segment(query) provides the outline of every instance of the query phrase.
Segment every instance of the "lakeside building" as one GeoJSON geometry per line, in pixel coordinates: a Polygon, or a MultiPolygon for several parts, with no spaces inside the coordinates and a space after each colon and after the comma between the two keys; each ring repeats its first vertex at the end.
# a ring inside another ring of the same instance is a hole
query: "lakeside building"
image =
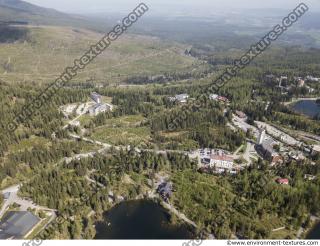
{"type": "Polygon", "coordinates": [[[317,177],[313,175],[307,174],[305,174],[304,177],[306,180],[312,181],[316,179],[317,177]]]}
{"type": "Polygon", "coordinates": [[[311,86],[304,86],[308,91],[308,93],[312,93],[316,90],[315,89],[310,87],[311,86]]]}
{"type": "Polygon", "coordinates": [[[168,182],[163,182],[165,183],[162,183],[158,186],[157,191],[163,199],[167,202],[168,200],[172,195],[173,188],[172,183],[168,182]]]}

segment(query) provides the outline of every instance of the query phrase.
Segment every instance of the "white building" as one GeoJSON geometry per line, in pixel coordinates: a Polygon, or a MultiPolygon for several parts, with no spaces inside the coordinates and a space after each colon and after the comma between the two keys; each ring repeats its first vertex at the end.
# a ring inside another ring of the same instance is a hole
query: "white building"
{"type": "Polygon", "coordinates": [[[113,106],[109,104],[105,103],[105,104],[98,103],[100,104],[97,104],[89,108],[89,110],[88,110],[90,115],[93,116],[97,116],[98,114],[106,112],[111,111],[113,110],[113,106]]]}
{"type": "Polygon", "coordinates": [[[312,148],[312,154],[315,155],[319,153],[320,153],[320,145],[314,145],[312,148]]]}
{"type": "Polygon", "coordinates": [[[210,160],[210,164],[208,165],[212,168],[221,169],[229,169],[229,170],[233,168],[233,164],[234,160],[233,157],[225,155],[213,154],[215,155],[211,155],[210,160]]]}
{"type": "Polygon", "coordinates": [[[307,81],[314,82],[319,82],[320,78],[318,78],[311,76],[307,76],[306,79],[307,81]]]}
{"type": "Polygon", "coordinates": [[[219,96],[220,95],[214,94],[210,94],[209,99],[212,100],[216,100],[214,101],[218,100],[219,96]]]}
{"type": "Polygon", "coordinates": [[[101,104],[102,96],[95,92],[94,92],[92,93],[91,94],[91,99],[98,104],[101,104]]]}
{"type": "Polygon", "coordinates": [[[174,102],[185,103],[186,103],[189,98],[189,95],[187,94],[178,94],[180,95],[176,95],[175,97],[169,97],[169,100],[174,102]]]}
{"type": "Polygon", "coordinates": [[[201,149],[199,155],[200,153],[200,158],[201,162],[203,165],[211,168],[215,168],[216,171],[220,172],[227,169],[229,170],[233,169],[234,160],[232,156],[228,155],[227,151],[221,150],[201,149]]]}
{"type": "Polygon", "coordinates": [[[81,121],[73,121],[69,123],[71,126],[79,127],[81,125],[80,122],[81,121]]]}
{"type": "Polygon", "coordinates": [[[279,87],[283,87],[285,85],[282,83],[287,83],[288,79],[288,77],[286,76],[282,76],[278,79],[279,83],[279,87]]]}
{"type": "Polygon", "coordinates": [[[266,131],[264,130],[260,130],[258,141],[258,144],[261,145],[262,145],[262,144],[264,141],[266,137],[266,131]]]}
{"type": "Polygon", "coordinates": [[[230,100],[227,98],[226,97],[215,94],[210,94],[209,97],[210,101],[211,100],[217,101],[225,103],[230,103],[230,100]]]}

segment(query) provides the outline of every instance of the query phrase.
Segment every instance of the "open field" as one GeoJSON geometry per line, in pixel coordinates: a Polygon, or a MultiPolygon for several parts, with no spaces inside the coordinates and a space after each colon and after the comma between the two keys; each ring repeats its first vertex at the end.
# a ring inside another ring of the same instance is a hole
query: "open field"
{"type": "Polygon", "coordinates": [[[47,140],[47,139],[40,137],[33,136],[28,139],[25,139],[23,140],[18,144],[11,145],[9,151],[12,152],[16,152],[20,151],[29,150],[37,146],[51,146],[50,141],[47,140]]]}
{"type": "Polygon", "coordinates": [[[147,143],[150,139],[150,129],[146,127],[131,127],[126,128],[126,127],[111,128],[105,127],[107,128],[100,128],[93,133],[92,137],[96,140],[97,140],[115,145],[125,145],[132,144],[137,145],[141,143],[147,143]]]}
{"type": "Polygon", "coordinates": [[[124,145],[133,144],[148,143],[151,139],[151,133],[149,127],[140,126],[143,121],[145,121],[144,117],[140,115],[131,115],[122,117],[109,119],[104,126],[96,128],[93,133],[92,136],[94,139],[116,145],[124,145]]]}
{"type": "Polygon", "coordinates": [[[101,128],[110,127],[133,127],[140,126],[141,123],[147,119],[142,116],[143,115],[127,115],[129,116],[124,116],[122,117],[109,119],[107,120],[105,125],[101,128]]]}

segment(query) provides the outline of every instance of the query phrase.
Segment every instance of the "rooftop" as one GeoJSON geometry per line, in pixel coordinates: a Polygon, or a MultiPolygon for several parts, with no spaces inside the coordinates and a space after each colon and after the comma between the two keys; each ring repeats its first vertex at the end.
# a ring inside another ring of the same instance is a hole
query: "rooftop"
{"type": "Polygon", "coordinates": [[[233,162],[234,159],[230,156],[224,155],[219,155],[213,154],[215,155],[211,155],[211,159],[215,160],[224,161],[228,161],[233,162]]]}
{"type": "Polygon", "coordinates": [[[263,149],[267,151],[272,154],[275,154],[276,152],[273,147],[277,144],[276,143],[272,138],[266,138],[262,143],[262,145],[263,149]]]}
{"type": "Polygon", "coordinates": [[[320,152],[320,145],[314,145],[313,148],[314,151],[320,152]]]}
{"type": "Polygon", "coordinates": [[[17,239],[23,239],[25,235],[29,232],[39,223],[40,219],[36,216],[31,213],[32,212],[22,211],[10,211],[1,219],[0,224],[0,239],[8,239],[12,238],[17,239]]]}

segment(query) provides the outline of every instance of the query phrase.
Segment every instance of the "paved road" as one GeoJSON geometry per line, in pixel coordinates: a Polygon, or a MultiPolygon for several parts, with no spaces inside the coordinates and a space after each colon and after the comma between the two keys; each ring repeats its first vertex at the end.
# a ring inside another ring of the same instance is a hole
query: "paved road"
{"type": "Polygon", "coordinates": [[[8,188],[0,192],[3,194],[8,193],[10,193],[10,195],[8,199],[6,200],[5,201],[1,209],[0,210],[0,218],[2,217],[9,206],[14,203],[16,195],[14,195],[18,192],[19,188],[19,185],[17,185],[8,188]]]}
{"type": "Polygon", "coordinates": [[[0,211],[0,218],[1,218],[9,207],[11,205],[15,203],[19,205],[20,205],[20,210],[23,211],[27,211],[28,207],[29,208],[37,210],[42,210],[47,211],[54,212],[56,211],[45,207],[44,207],[34,204],[32,201],[21,198],[18,196],[18,192],[20,188],[21,184],[13,186],[1,191],[2,194],[9,193],[10,193],[9,197],[5,202],[0,211]]]}
{"type": "Polygon", "coordinates": [[[260,133],[259,132],[258,128],[255,127],[245,122],[245,120],[240,118],[235,115],[233,115],[233,117],[232,121],[234,125],[241,129],[245,132],[246,132],[250,129],[251,129],[255,137],[258,138],[260,133]]]}
{"type": "MultiPolygon", "coordinates": [[[[115,148],[113,149],[120,150],[126,150],[130,147],[126,146],[117,146],[106,143],[104,143],[100,141],[93,140],[89,138],[80,136],[75,134],[69,134],[70,137],[87,142],[94,144],[99,145],[103,147],[104,148],[96,152],[92,152],[84,154],[80,154],[72,158],[83,157],[90,157],[90,155],[97,153],[101,153],[108,149],[115,148]]],[[[189,154],[191,153],[186,151],[172,150],[163,150],[147,149],[143,149],[135,148],[135,151],[140,153],[140,152],[144,151],[149,152],[153,152],[159,154],[176,153],[188,155],[193,156],[193,154],[189,154]]]]}
{"type": "Polygon", "coordinates": [[[247,141],[247,145],[244,155],[243,153],[243,157],[247,162],[249,166],[250,164],[251,166],[252,162],[251,158],[256,159],[257,159],[258,155],[258,154],[255,149],[255,145],[252,141],[248,140],[247,141]]]}

